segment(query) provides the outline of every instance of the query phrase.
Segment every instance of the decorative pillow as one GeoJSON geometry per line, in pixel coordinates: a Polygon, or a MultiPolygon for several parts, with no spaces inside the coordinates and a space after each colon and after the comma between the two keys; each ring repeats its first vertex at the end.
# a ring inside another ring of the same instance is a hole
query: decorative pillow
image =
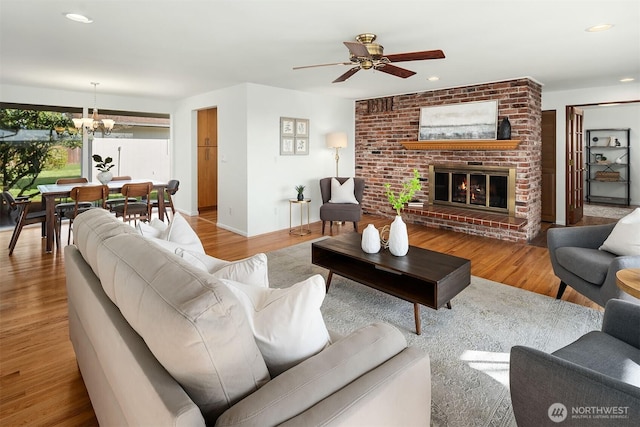
{"type": "Polygon", "coordinates": [[[618,221],[613,230],[599,249],[613,253],[620,256],[627,255],[640,255],[640,208],[636,208],[635,210],[618,221]]]}
{"type": "Polygon", "coordinates": [[[221,280],[236,296],[245,310],[257,344],[265,361],[271,375],[275,376],[323,350],[331,341],[320,310],[326,292],[324,279],[319,275],[314,275],[306,280],[295,284],[289,288],[277,289],[261,288],[225,279],[221,280]]]}
{"type": "Polygon", "coordinates": [[[359,204],[355,196],[354,191],[354,186],[355,186],[353,178],[348,178],[342,185],[336,178],[332,178],[331,183],[331,199],[328,201],[331,203],[346,203],[359,204]]]}
{"type": "Polygon", "coordinates": [[[179,248],[203,254],[205,253],[204,249],[198,236],[183,216],[177,211],[167,229],[157,237],[145,237],[155,243],[172,252],[174,252],[179,248]]]}
{"type": "Polygon", "coordinates": [[[206,254],[184,250],[180,248],[176,250],[176,254],[192,265],[211,274],[214,277],[220,279],[227,279],[255,286],[269,288],[267,262],[267,258],[265,254],[261,253],[255,255],[238,261],[228,261],[212,257],[206,254]]]}
{"type": "Polygon", "coordinates": [[[157,218],[154,218],[148,223],[140,221],[137,221],[136,227],[135,227],[139,234],[145,237],[163,238],[168,228],[167,224],[157,218]]]}

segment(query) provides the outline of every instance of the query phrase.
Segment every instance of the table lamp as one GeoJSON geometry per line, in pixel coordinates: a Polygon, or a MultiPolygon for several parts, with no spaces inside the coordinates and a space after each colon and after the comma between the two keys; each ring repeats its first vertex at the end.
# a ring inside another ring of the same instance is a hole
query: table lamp
{"type": "Polygon", "coordinates": [[[336,132],[327,134],[326,138],[327,148],[335,148],[336,173],[336,177],[338,177],[339,149],[347,147],[347,134],[344,132],[336,132]]]}

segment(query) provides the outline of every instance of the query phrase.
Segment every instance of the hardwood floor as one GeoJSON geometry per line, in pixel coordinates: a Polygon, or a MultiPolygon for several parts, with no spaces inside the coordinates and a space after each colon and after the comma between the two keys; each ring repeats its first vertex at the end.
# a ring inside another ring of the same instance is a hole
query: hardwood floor
{"type": "MultiPolygon", "coordinates": [[[[13,255],[9,257],[7,248],[12,230],[0,231],[1,286],[0,291],[0,426],[32,425],[85,426],[97,425],[94,413],[76,363],[72,346],[68,339],[64,260],[62,251],[45,254],[39,226],[31,226],[24,229],[13,255]]],[[[550,296],[555,296],[559,281],[553,274],[545,245],[512,243],[408,224],[410,244],[471,259],[473,275],[550,296]]],[[[213,256],[231,260],[243,258],[259,252],[267,252],[321,237],[321,226],[319,222],[311,225],[312,233],[306,236],[291,235],[285,230],[250,238],[246,238],[216,227],[216,214],[214,210],[199,216],[186,218],[200,237],[207,253],[213,256]]],[[[562,299],[594,308],[600,308],[568,287],[562,299]]],[[[391,222],[388,218],[365,216],[360,224],[360,231],[370,222],[380,227],[391,222]]],[[[334,234],[354,232],[351,223],[334,227],[334,234]]]]}

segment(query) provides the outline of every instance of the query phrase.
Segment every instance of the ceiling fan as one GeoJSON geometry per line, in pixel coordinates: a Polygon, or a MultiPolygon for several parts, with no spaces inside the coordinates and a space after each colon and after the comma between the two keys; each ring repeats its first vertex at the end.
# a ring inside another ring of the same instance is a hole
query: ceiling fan
{"type": "Polygon", "coordinates": [[[375,34],[365,33],[355,37],[356,42],[350,41],[343,42],[348,49],[350,54],[349,62],[343,62],[293,67],[294,70],[317,67],[339,65],[356,65],[333,81],[332,83],[343,82],[352,76],[361,69],[367,70],[372,69],[384,72],[402,78],[407,78],[417,73],[413,71],[393,65],[390,63],[421,60],[438,59],[446,58],[442,50],[435,50],[393,54],[384,56],[382,45],[373,42],[378,38],[375,34]]]}

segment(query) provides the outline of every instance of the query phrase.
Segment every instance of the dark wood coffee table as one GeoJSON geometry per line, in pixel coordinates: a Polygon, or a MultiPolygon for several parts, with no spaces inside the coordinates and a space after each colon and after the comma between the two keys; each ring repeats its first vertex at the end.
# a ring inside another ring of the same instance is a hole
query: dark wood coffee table
{"type": "Polygon", "coordinates": [[[375,254],[364,253],[361,248],[361,234],[352,233],[327,239],[312,244],[312,263],[330,270],[326,284],[328,293],[333,274],[337,274],[407,301],[414,304],[414,315],[417,335],[421,335],[420,312],[420,304],[435,309],[446,306],[451,309],[450,300],[470,284],[470,260],[412,246],[404,257],[397,257],[384,249],[375,254]]]}

